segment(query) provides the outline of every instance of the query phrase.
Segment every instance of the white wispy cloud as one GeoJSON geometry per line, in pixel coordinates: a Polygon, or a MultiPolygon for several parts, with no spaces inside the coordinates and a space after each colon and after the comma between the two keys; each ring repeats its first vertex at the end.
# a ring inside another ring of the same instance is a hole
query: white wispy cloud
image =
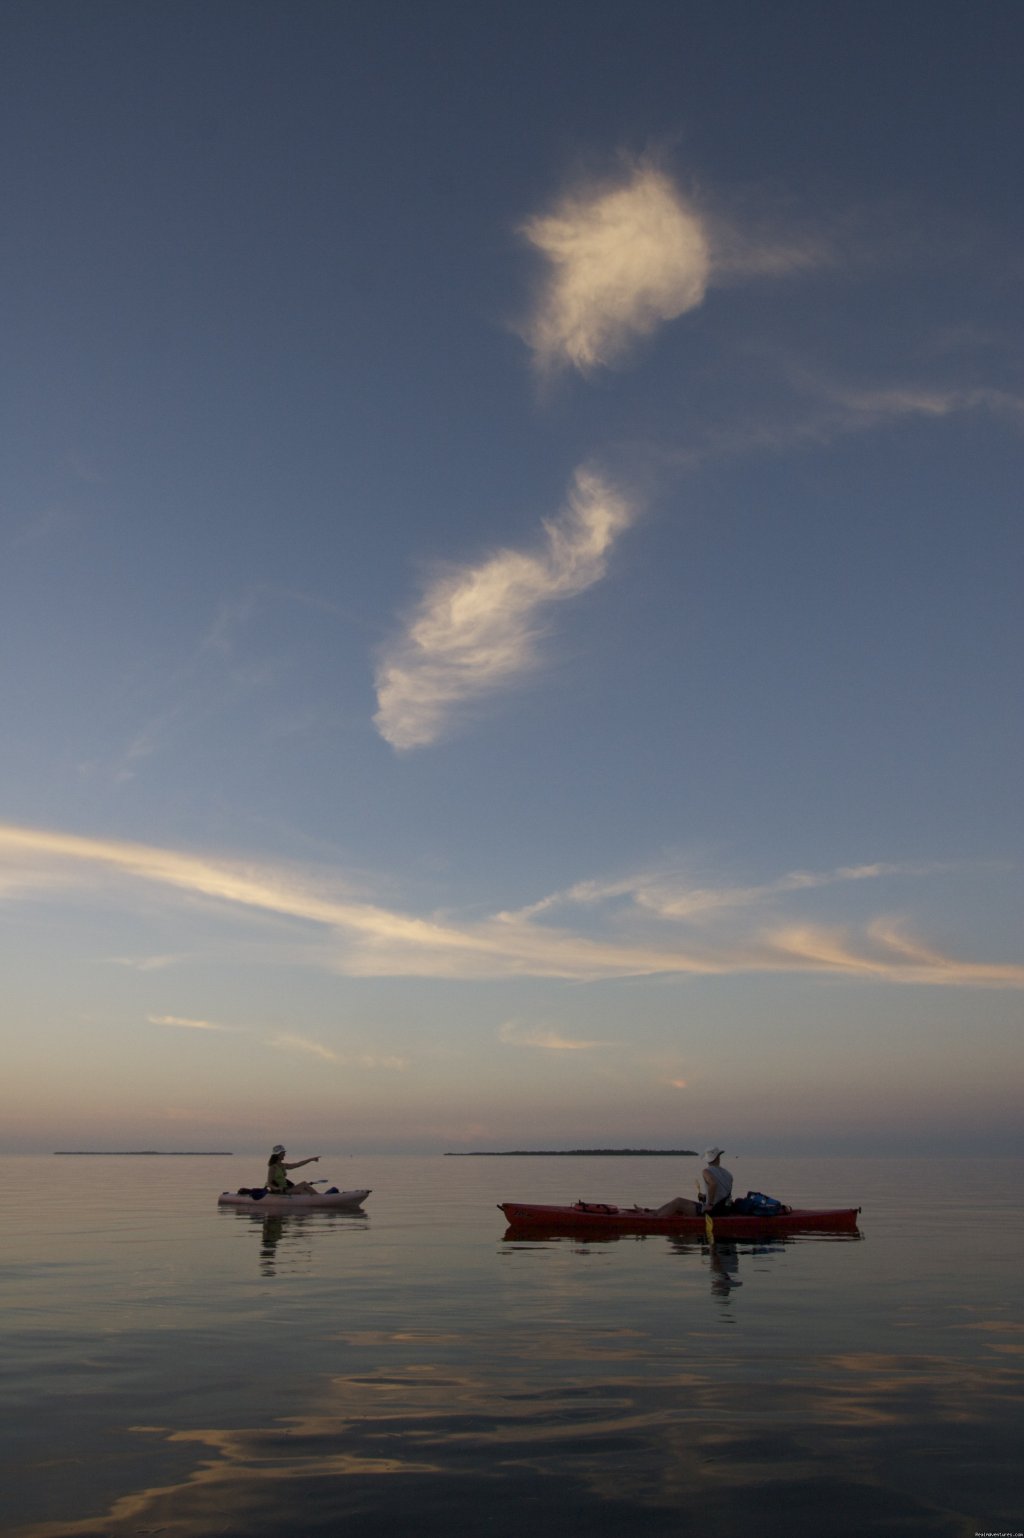
{"type": "MultiPolygon", "coordinates": [[[[863,921],[838,927],[766,913],[766,904],[781,904],[812,887],[841,882],[864,885],[903,868],[884,864],[853,866],[829,873],[795,872],[759,887],[724,886],[725,901],[716,902],[715,888],[704,883],[699,899],[673,897],[671,882],[653,899],[658,883],[584,883],[570,890],[587,893],[589,931],[550,924],[545,900],[526,909],[463,922],[412,915],[330,893],[323,882],[299,871],[238,864],[142,845],[84,838],[67,833],[0,825],[0,862],[9,854],[22,867],[31,866],[57,890],[76,886],[83,868],[92,874],[91,901],[98,882],[141,881],[193,902],[196,897],[318,927],[327,941],[311,953],[314,963],[349,976],[445,978],[456,980],[535,978],[590,981],[659,975],[708,977],[760,973],[797,973],[898,983],[1024,989],[1024,965],[952,957],[913,934],[908,921],[874,913],[863,921]]],[[[292,1047],[329,1056],[332,1050],[287,1036],[292,1047]]]]}
{"type": "Polygon", "coordinates": [[[150,1024],[203,1031],[220,1032],[233,1032],[243,1029],[242,1027],[226,1025],[206,1020],[171,1015],[148,1014],[147,1019],[150,1024]]]}
{"type": "Polygon", "coordinates": [[[376,674],[378,710],[374,718],[379,733],[397,749],[406,750],[434,743],[450,726],[457,713],[470,702],[518,682],[539,665],[538,647],[549,606],[584,592],[604,577],[611,546],[637,515],[634,506],[592,469],[578,469],[566,504],[557,516],[544,522],[544,541],[537,551],[500,550],[477,565],[459,567],[431,583],[406,630],[386,648],[376,674]]]}
{"type": "Polygon", "coordinates": [[[116,956],[108,958],[110,964],[142,972],[162,970],[179,965],[188,959],[187,953],[167,953],[139,957],[123,956],[116,956]]]}
{"type": "Polygon", "coordinates": [[[355,1055],[351,1060],[353,1065],[372,1071],[382,1070],[387,1071],[405,1072],[410,1065],[410,1059],[400,1054],[383,1054],[363,1053],[355,1055]]]}
{"type": "Polygon", "coordinates": [[[315,1056],[330,1062],[337,1062],[339,1058],[336,1052],[322,1043],[292,1033],[283,1033],[268,1040],[268,1045],[276,1049],[295,1052],[315,1056]]]}
{"type": "Polygon", "coordinates": [[[952,415],[975,412],[1002,417],[1019,425],[1024,425],[1024,397],[992,388],[966,388],[908,383],[896,383],[869,387],[832,387],[831,396],[839,420],[851,427],[871,427],[904,417],[944,418],[952,415]]]}
{"type": "Polygon", "coordinates": [[[266,1044],[275,1049],[313,1056],[338,1065],[370,1071],[390,1071],[403,1072],[409,1067],[409,1060],[400,1054],[380,1054],[365,1052],[352,1054],[339,1052],[318,1041],[292,1033],[281,1033],[268,1039],[266,1044]]]}
{"type": "Polygon", "coordinates": [[[546,283],[523,331],[540,368],[547,370],[567,365],[585,371],[614,362],[638,339],[702,303],[711,272],[711,251],[706,224],[667,175],[653,166],[640,163],[615,185],[568,194],[551,212],[528,219],[521,233],[547,263],[546,283]]]}
{"type": "Polygon", "coordinates": [[[518,911],[496,915],[504,922],[535,918],[559,908],[571,907],[592,908],[611,904],[630,905],[670,921],[698,922],[735,910],[761,904],[779,895],[850,882],[875,880],[888,876],[923,876],[942,868],[936,865],[905,865],[878,862],[823,872],[794,871],[766,883],[743,886],[692,882],[672,872],[645,873],[608,882],[588,880],[549,895],[518,911]]]}
{"type": "Polygon", "coordinates": [[[977,963],[945,955],[906,931],[898,919],[880,918],[870,921],[859,935],[848,926],[829,926],[808,924],[785,926],[766,933],[764,939],[776,970],[785,970],[787,960],[804,970],[908,984],[1024,988],[1024,967],[1016,964],[977,963]]]}
{"type": "Polygon", "coordinates": [[[562,1052],[588,1051],[612,1045],[604,1041],[567,1038],[548,1026],[532,1025],[516,1020],[509,1020],[501,1025],[498,1032],[499,1039],[505,1044],[522,1047],[529,1047],[562,1052]]]}
{"type": "Polygon", "coordinates": [[[940,422],[955,416],[985,416],[1019,429],[1024,425],[1024,395],[989,387],[962,388],[943,380],[913,379],[855,382],[839,379],[822,370],[787,359],[774,361],[771,373],[763,380],[764,401],[760,407],[734,414],[727,423],[704,423],[684,447],[651,450],[664,463],[690,468],[699,463],[763,453],[775,454],[806,445],[825,445],[851,435],[883,429],[903,421],[940,422]]]}

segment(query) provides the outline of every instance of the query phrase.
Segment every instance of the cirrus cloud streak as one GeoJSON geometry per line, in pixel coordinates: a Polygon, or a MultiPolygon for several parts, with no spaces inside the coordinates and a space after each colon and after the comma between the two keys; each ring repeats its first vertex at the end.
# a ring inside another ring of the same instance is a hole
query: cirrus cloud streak
{"type": "Polygon", "coordinates": [[[541,1025],[532,1025],[516,1020],[509,1020],[502,1024],[498,1032],[499,1040],[507,1045],[536,1048],[548,1051],[567,1052],[589,1051],[612,1045],[605,1041],[570,1038],[547,1026],[541,1025]]]}
{"type": "Polygon", "coordinates": [[[33,878],[33,901],[44,878],[53,890],[80,889],[83,871],[113,887],[126,877],[186,900],[200,899],[319,929],[322,941],[307,954],[313,965],[357,977],[413,977],[464,980],[540,978],[588,982],[646,976],[717,976],[796,973],[888,983],[1018,989],[1024,987],[1024,965],[953,958],[917,938],[905,923],[877,914],[857,924],[833,925],[766,914],[765,902],[780,902],[817,885],[844,882],[862,885],[900,868],[882,865],[848,867],[828,874],[798,872],[762,887],[728,888],[729,902],[720,905],[715,890],[706,886],[687,903],[666,901],[662,891],[653,914],[642,883],[581,884],[598,913],[588,913],[591,932],[551,925],[542,917],[544,901],[518,913],[502,912],[481,920],[461,922],[441,917],[417,917],[329,891],[325,880],[296,870],[238,864],[153,847],[0,824],[0,861],[9,858],[33,878]],[[615,900],[605,905],[599,894],[614,894],[615,900]]]}
{"type": "Polygon", "coordinates": [[[166,1014],[161,1015],[149,1014],[147,1019],[150,1024],[201,1031],[224,1032],[232,1032],[244,1029],[241,1027],[221,1024],[210,1021],[166,1014]]]}

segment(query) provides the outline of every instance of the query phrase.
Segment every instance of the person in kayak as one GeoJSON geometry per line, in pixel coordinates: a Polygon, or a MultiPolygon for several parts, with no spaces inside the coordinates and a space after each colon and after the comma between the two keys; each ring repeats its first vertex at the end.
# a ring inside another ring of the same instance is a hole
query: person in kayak
{"type": "Polygon", "coordinates": [[[304,1181],[294,1183],[287,1178],[286,1171],[299,1168],[312,1162],[319,1162],[319,1155],[290,1163],[283,1161],[286,1150],[282,1145],[275,1145],[268,1162],[266,1186],[269,1191],[276,1194],[316,1194],[314,1185],[304,1181]]]}
{"type": "Polygon", "coordinates": [[[679,1197],[672,1199],[653,1211],[655,1216],[664,1217],[680,1214],[695,1216],[707,1214],[713,1216],[727,1210],[731,1202],[733,1179],[732,1173],[720,1166],[720,1159],[725,1150],[713,1145],[703,1153],[704,1165],[701,1177],[704,1194],[698,1202],[679,1197]]]}

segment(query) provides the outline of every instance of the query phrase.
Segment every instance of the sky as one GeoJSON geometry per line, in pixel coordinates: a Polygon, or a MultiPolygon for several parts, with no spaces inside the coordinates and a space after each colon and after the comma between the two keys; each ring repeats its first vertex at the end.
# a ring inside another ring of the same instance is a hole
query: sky
{"type": "Polygon", "coordinates": [[[3,356],[0,478],[0,910],[7,1149],[128,1148],[413,1152],[616,1146],[822,1153],[1002,1152],[1018,1147],[1022,1061],[1021,703],[1022,173],[1024,12],[1014,0],[961,3],[446,0],[244,0],[7,0],[0,14],[3,356]]]}

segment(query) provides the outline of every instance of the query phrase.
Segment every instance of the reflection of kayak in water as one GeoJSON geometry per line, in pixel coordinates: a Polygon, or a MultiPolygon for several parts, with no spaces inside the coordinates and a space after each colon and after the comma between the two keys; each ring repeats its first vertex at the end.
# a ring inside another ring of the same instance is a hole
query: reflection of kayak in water
{"type": "MultiPolygon", "coordinates": [[[[667,1217],[657,1217],[652,1209],[618,1207],[610,1204],[580,1202],[567,1206],[507,1202],[499,1204],[512,1230],[557,1233],[614,1232],[706,1235],[706,1217],[678,1213],[667,1217]]],[[[716,1214],[712,1218],[714,1238],[740,1238],[782,1233],[820,1232],[833,1233],[856,1233],[859,1208],[846,1209],[791,1209],[776,1215],[728,1213],[716,1214]]]]}
{"type": "Polygon", "coordinates": [[[251,1211],[279,1214],[295,1211],[324,1210],[359,1211],[370,1193],[370,1188],[341,1191],[335,1188],[315,1193],[270,1193],[262,1188],[251,1190],[243,1188],[237,1192],[223,1192],[218,1198],[218,1205],[251,1211]]]}

